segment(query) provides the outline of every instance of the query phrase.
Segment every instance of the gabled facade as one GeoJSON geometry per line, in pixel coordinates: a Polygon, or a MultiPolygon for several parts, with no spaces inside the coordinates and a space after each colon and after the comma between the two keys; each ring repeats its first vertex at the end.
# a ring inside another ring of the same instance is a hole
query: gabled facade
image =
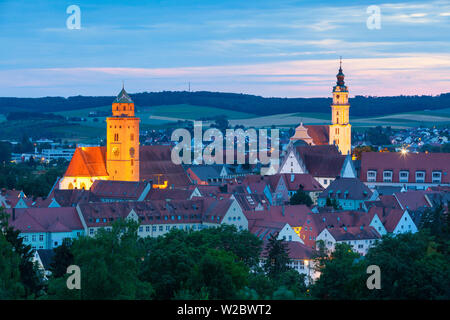
{"type": "Polygon", "coordinates": [[[345,210],[363,210],[365,201],[373,201],[377,199],[377,192],[371,190],[357,178],[337,178],[318,196],[318,204],[321,208],[326,206],[327,199],[336,200],[339,207],[345,210]]]}
{"type": "Polygon", "coordinates": [[[332,145],[306,146],[295,146],[290,144],[286,151],[280,166],[279,173],[284,174],[311,174],[325,189],[337,176],[346,177],[356,177],[356,171],[350,156],[345,156],[340,154],[336,146],[332,145]]]}

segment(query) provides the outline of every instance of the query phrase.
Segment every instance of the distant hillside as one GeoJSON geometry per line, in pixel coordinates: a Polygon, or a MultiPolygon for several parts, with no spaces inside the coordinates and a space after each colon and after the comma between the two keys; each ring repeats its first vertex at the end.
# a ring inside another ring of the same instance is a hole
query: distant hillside
{"type": "MultiPolygon", "coordinates": [[[[243,94],[200,91],[196,92],[176,91],[178,92],[164,91],[162,92],[149,92],[130,94],[137,106],[154,106],[183,104],[218,108],[264,116],[283,113],[295,113],[299,112],[312,113],[330,113],[331,98],[266,98],[258,96],[243,94]]],[[[450,108],[450,92],[437,96],[406,96],[384,97],[366,97],[360,96],[350,99],[351,109],[351,116],[379,116],[397,113],[450,108]]],[[[38,112],[49,112],[74,110],[99,107],[111,104],[115,96],[75,96],[70,98],[57,97],[27,98],[0,97],[0,113],[6,114],[13,111],[38,112]]]]}

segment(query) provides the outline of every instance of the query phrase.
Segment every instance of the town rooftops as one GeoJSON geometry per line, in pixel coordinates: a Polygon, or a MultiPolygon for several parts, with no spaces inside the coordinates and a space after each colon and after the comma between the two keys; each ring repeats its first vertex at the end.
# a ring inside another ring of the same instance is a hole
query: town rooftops
{"type": "Polygon", "coordinates": [[[137,215],[142,224],[162,224],[185,223],[198,223],[202,222],[207,223],[221,223],[224,216],[227,212],[234,200],[225,199],[221,200],[208,198],[209,199],[177,200],[166,201],[164,200],[115,202],[105,203],[86,203],[79,206],[81,212],[88,227],[101,227],[109,225],[118,219],[126,219],[132,211],[137,215]]]}

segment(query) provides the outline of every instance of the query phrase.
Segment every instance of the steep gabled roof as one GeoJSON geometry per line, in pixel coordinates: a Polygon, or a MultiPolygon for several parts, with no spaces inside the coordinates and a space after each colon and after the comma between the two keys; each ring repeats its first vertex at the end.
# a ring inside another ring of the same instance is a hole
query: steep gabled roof
{"type": "Polygon", "coordinates": [[[346,157],[340,154],[336,146],[332,145],[320,145],[316,146],[297,146],[296,150],[299,156],[305,165],[309,173],[315,177],[335,177],[340,176],[343,165],[346,157]]]}
{"type": "Polygon", "coordinates": [[[100,147],[80,147],[76,149],[69,165],[64,175],[64,176],[69,177],[91,177],[108,176],[106,169],[106,149],[105,145],[100,147]]]}

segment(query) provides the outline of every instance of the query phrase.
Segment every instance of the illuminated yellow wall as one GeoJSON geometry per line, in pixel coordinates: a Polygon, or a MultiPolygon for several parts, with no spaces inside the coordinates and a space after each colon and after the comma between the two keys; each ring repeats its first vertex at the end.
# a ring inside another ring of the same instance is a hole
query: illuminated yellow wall
{"type": "Polygon", "coordinates": [[[106,166],[109,176],[109,180],[132,181],[139,181],[139,118],[134,117],[134,103],[113,103],[112,108],[113,116],[107,118],[107,143],[106,166]]]}
{"type": "Polygon", "coordinates": [[[107,180],[110,178],[106,176],[102,177],[73,177],[65,176],[60,180],[59,185],[59,189],[65,190],[70,189],[82,189],[89,190],[95,180],[107,180]]]}

